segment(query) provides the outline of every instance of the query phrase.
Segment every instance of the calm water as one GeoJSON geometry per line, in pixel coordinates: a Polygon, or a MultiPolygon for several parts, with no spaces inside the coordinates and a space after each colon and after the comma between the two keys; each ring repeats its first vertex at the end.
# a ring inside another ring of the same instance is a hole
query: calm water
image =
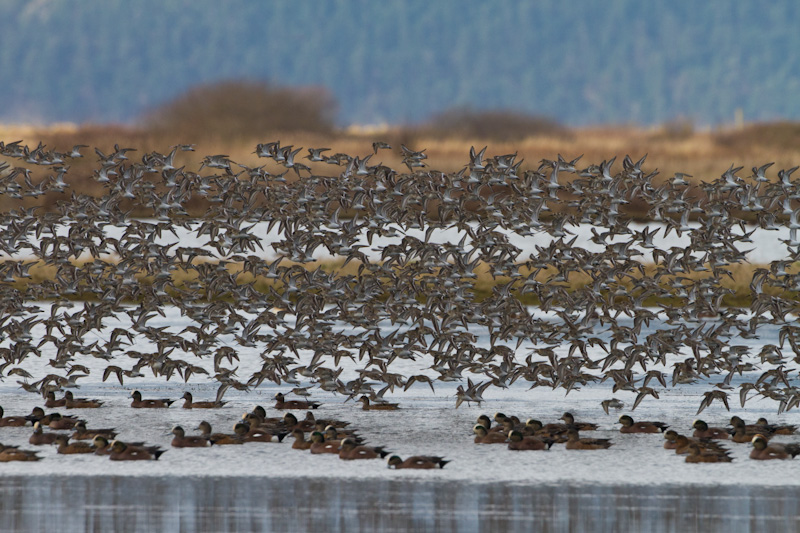
{"type": "Polygon", "coordinates": [[[288,478],[259,479],[231,477],[169,478],[137,477],[12,477],[0,479],[0,530],[5,531],[114,531],[118,532],[181,531],[476,531],[606,532],[625,531],[711,531],[742,532],[793,531],[799,528],[800,490],[756,487],[574,485],[464,484],[455,485],[439,482],[328,480],[288,478]]]}

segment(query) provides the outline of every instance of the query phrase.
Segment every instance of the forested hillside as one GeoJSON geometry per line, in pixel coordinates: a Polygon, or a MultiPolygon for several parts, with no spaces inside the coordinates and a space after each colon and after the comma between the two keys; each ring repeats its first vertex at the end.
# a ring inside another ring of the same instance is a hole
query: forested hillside
{"type": "Polygon", "coordinates": [[[607,122],[649,124],[687,117],[703,125],[732,122],[735,109],[742,108],[745,120],[800,119],[800,30],[800,3],[788,0],[767,3],[681,0],[657,3],[626,0],[563,2],[556,0],[493,2],[465,0],[410,0],[298,2],[294,1],[126,0],[6,0],[0,1],[0,99],[0,121],[132,121],[150,108],[200,83],[244,77],[285,85],[326,86],[338,102],[338,123],[415,122],[457,105],[481,109],[519,109],[577,126],[607,122]]]}

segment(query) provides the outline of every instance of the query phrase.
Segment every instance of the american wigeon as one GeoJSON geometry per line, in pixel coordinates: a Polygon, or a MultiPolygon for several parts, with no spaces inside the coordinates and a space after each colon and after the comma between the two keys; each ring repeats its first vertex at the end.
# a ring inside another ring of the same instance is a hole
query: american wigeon
{"type": "Polygon", "coordinates": [[[473,433],[476,435],[474,439],[475,444],[503,444],[507,442],[507,436],[501,432],[488,432],[484,426],[478,424],[473,427],[473,433]]]}
{"type": "Polygon", "coordinates": [[[258,427],[252,427],[245,422],[239,422],[234,427],[234,432],[242,438],[246,442],[281,443],[288,433],[288,432],[273,430],[268,430],[258,427]]]}
{"type": "Polygon", "coordinates": [[[340,441],[330,441],[326,440],[323,434],[319,431],[315,431],[310,434],[311,445],[309,449],[312,454],[338,454],[340,450],[340,441]]]}
{"type": "MultiPolygon", "coordinates": [[[[110,447],[110,441],[102,435],[96,435],[92,440],[92,444],[95,446],[95,455],[110,455],[111,452],[110,447]]],[[[126,442],[125,444],[129,447],[135,447],[152,448],[161,449],[157,446],[146,446],[144,442],[126,442]]]]}
{"type": "Polygon", "coordinates": [[[794,443],[790,444],[778,443],[769,443],[767,439],[762,435],[755,435],[752,439],[753,448],[750,454],[750,458],[756,460],[786,459],[793,458],[800,453],[800,444],[794,443]]]}
{"type": "Polygon", "coordinates": [[[85,421],[79,421],[73,425],[74,431],[70,439],[77,440],[92,440],[96,435],[101,435],[108,439],[113,439],[118,433],[113,429],[108,428],[102,429],[87,429],[85,421]]]}
{"type": "Polygon", "coordinates": [[[362,403],[362,410],[398,410],[400,405],[396,403],[382,402],[371,403],[369,397],[363,395],[356,401],[362,403]]]}
{"type": "Polygon", "coordinates": [[[58,436],[61,434],[49,432],[45,433],[42,426],[39,422],[34,422],[33,433],[29,439],[29,443],[33,445],[40,445],[53,444],[58,436]]]}
{"type": "Polygon", "coordinates": [[[794,434],[797,430],[797,426],[793,425],[777,424],[770,424],[766,419],[762,417],[757,420],[756,425],[761,428],[765,428],[772,433],[779,435],[790,435],[794,434]]]}
{"type": "Polygon", "coordinates": [[[37,461],[41,459],[38,455],[36,451],[22,450],[16,447],[0,445],[0,462],[30,461],[37,461]]]}
{"type": "Polygon", "coordinates": [[[451,462],[440,457],[432,456],[413,456],[403,460],[398,455],[392,455],[387,462],[389,468],[400,469],[427,469],[444,468],[445,464],[451,462]]]}
{"type": "Polygon", "coordinates": [[[284,414],[282,421],[287,431],[290,431],[294,429],[299,429],[305,432],[308,431],[312,431],[316,429],[315,422],[307,420],[298,420],[294,414],[290,412],[284,414]]]}
{"type": "Polygon", "coordinates": [[[141,394],[137,389],[130,394],[132,398],[131,408],[168,408],[176,400],[166,399],[151,399],[143,400],[141,394]]]}
{"type": "Polygon", "coordinates": [[[216,445],[240,445],[245,443],[244,439],[241,435],[235,434],[212,433],[212,428],[210,423],[206,421],[201,421],[196,429],[201,432],[201,436],[209,440],[216,445]]]}
{"type": "Polygon", "coordinates": [[[305,434],[303,430],[299,428],[294,428],[291,432],[291,436],[295,439],[292,445],[292,449],[307,450],[311,448],[312,442],[305,439],[305,434]]]}
{"type": "Polygon", "coordinates": [[[713,450],[707,448],[703,448],[696,442],[689,443],[688,454],[685,459],[685,462],[690,463],[709,463],[732,462],[733,458],[730,456],[728,451],[723,449],[713,450]]]}
{"type": "Polygon", "coordinates": [[[155,446],[145,447],[133,446],[118,440],[114,440],[109,446],[110,451],[109,460],[119,461],[142,460],[157,460],[166,451],[155,446]]]}
{"type": "Polygon", "coordinates": [[[29,420],[24,417],[20,416],[16,416],[4,417],[4,412],[2,407],[0,407],[0,427],[20,427],[26,425],[29,420]]]}
{"type": "Polygon", "coordinates": [[[381,447],[373,447],[361,445],[357,445],[353,439],[346,438],[341,441],[339,454],[339,458],[345,460],[384,458],[388,453],[381,447]]]}
{"type": "Polygon", "coordinates": [[[569,412],[564,412],[561,418],[567,426],[571,429],[573,428],[579,431],[590,431],[598,429],[598,425],[593,423],[583,422],[576,422],[574,416],[569,412]]]}
{"type": "Polygon", "coordinates": [[[528,419],[525,424],[522,430],[523,435],[527,435],[536,436],[540,438],[546,438],[552,440],[557,443],[565,443],[567,439],[567,433],[569,429],[565,424],[551,424],[543,425],[541,421],[534,419],[528,419]]]}
{"type": "Polygon", "coordinates": [[[364,439],[356,433],[354,429],[338,429],[332,426],[327,426],[322,433],[326,441],[335,441],[338,443],[345,438],[349,438],[358,444],[364,444],[364,439]]]}
{"type": "Polygon", "coordinates": [[[596,450],[607,449],[613,444],[610,439],[588,438],[581,438],[577,429],[570,429],[567,434],[568,439],[565,444],[566,448],[570,450],[596,450]]]}
{"type": "Polygon", "coordinates": [[[95,399],[81,398],[74,398],[72,391],[66,391],[64,396],[65,406],[68,409],[78,408],[83,409],[98,408],[102,406],[103,402],[95,399]]]}
{"type": "Polygon", "coordinates": [[[709,427],[707,423],[698,419],[693,424],[694,432],[692,437],[719,440],[726,440],[730,437],[728,431],[722,428],[716,427],[709,427]]]}
{"type": "Polygon", "coordinates": [[[227,402],[221,401],[206,401],[194,402],[193,397],[191,393],[187,391],[183,393],[182,399],[184,399],[184,403],[182,407],[185,409],[211,409],[220,408],[224,406],[227,402]]]}
{"type": "Polygon", "coordinates": [[[296,409],[301,409],[305,410],[312,409],[317,409],[321,404],[317,402],[312,402],[301,400],[286,400],[284,395],[281,393],[277,393],[274,398],[276,401],[274,408],[279,410],[296,409]]]}
{"type": "Polygon", "coordinates": [[[676,440],[680,435],[674,430],[670,429],[664,432],[664,437],[665,441],[663,445],[664,449],[675,450],[678,446],[676,440]]]}
{"type": "Polygon", "coordinates": [[[62,454],[87,454],[96,452],[93,444],[83,441],[69,442],[70,437],[64,434],[60,434],[56,438],[53,444],[57,446],[57,453],[62,454]]]}
{"type": "Polygon", "coordinates": [[[45,398],[44,408],[45,407],[49,409],[51,408],[66,407],[66,398],[57,399],[54,391],[47,391],[45,398]]]}
{"type": "Polygon", "coordinates": [[[545,440],[535,436],[524,436],[519,430],[512,430],[508,437],[509,441],[508,449],[517,451],[528,450],[547,450],[553,445],[554,441],[549,439],[545,440]]]}
{"type": "Polygon", "coordinates": [[[47,415],[41,407],[34,407],[30,415],[25,416],[24,418],[32,423],[39,421],[42,426],[47,426],[53,429],[71,429],[75,423],[79,421],[77,417],[69,415],[62,415],[56,411],[47,415]]]}
{"type": "Polygon", "coordinates": [[[664,432],[669,426],[661,422],[655,422],[645,421],[635,422],[631,416],[627,415],[623,415],[619,417],[619,423],[623,425],[620,429],[620,433],[628,434],[635,433],[655,433],[664,432]]]}
{"type": "Polygon", "coordinates": [[[185,430],[180,426],[174,426],[171,432],[174,436],[171,442],[171,446],[176,448],[193,447],[208,447],[214,443],[207,438],[202,436],[185,436],[185,430]]]}

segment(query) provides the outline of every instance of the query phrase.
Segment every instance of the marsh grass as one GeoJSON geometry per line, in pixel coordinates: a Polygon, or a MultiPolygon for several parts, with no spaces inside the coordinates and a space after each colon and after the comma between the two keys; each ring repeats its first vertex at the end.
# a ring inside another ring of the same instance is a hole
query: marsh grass
{"type": "MultiPolygon", "coordinates": [[[[84,158],[71,160],[67,180],[73,192],[92,195],[103,193],[93,176],[98,160],[94,147],[105,153],[112,152],[115,144],[137,149],[129,154],[133,161],[150,152],[168,153],[173,145],[192,143],[196,145],[196,151],[178,151],[175,164],[193,172],[200,172],[203,156],[224,153],[234,162],[253,167],[260,166],[274,174],[284,173],[288,182],[297,179],[297,175],[272,161],[257,157],[254,152],[256,144],[273,141],[304,148],[297,157],[306,155],[309,147],[329,147],[327,154],[343,153],[364,158],[373,152],[371,143],[378,140],[390,143],[393,150],[381,150],[371,158],[370,164],[383,164],[403,173],[407,171],[401,160],[400,145],[404,144],[414,149],[426,149],[428,169],[455,173],[467,166],[470,147],[488,146],[487,157],[517,152],[517,161],[523,160],[521,171],[537,169],[542,159],[555,159],[560,154],[568,160],[583,155],[578,166],[594,164],[617,157],[616,170],[621,169],[621,160],[626,154],[637,160],[647,154],[644,170],[659,172],[653,183],[658,184],[679,172],[691,174],[694,185],[714,180],[732,165],[745,167],[740,174],[745,179],[751,168],[775,161],[767,175],[774,180],[778,170],[800,165],[800,124],[792,123],[750,124],[742,130],[703,131],[695,129],[684,131],[680,136],[669,132],[669,124],[659,128],[605,127],[570,129],[567,136],[561,128],[549,133],[539,130],[525,137],[508,140],[465,134],[463,130],[449,134],[444,130],[434,131],[416,127],[397,127],[364,133],[357,130],[332,130],[328,133],[288,130],[275,127],[258,135],[224,136],[212,129],[192,132],[150,127],[133,127],[118,125],[56,125],[49,127],[0,125],[0,139],[7,143],[18,140],[34,148],[40,141],[50,149],[66,151],[76,144],[89,145],[82,150],[84,158]]],[[[48,210],[55,209],[57,202],[66,198],[64,194],[50,193],[42,197],[19,200],[0,198],[0,209],[6,211],[21,206],[41,205],[48,210]]],[[[337,176],[344,170],[339,166],[299,159],[319,175],[337,176]]],[[[35,183],[53,174],[53,169],[27,165],[19,160],[0,158],[12,166],[29,166],[35,183]]],[[[642,202],[626,206],[625,214],[640,221],[648,219],[647,207],[642,202]]],[[[194,215],[205,212],[209,206],[200,199],[192,199],[186,210],[194,215]]],[[[148,214],[131,205],[134,217],[148,214]]],[[[234,173],[242,172],[241,179],[247,179],[242,169],[234,165],[234,173]]]]}
{"type": "MultiPolygon", "coordinates": [[[[749,307],[754,299],[750,286],[755,270],[766,266],[743,263],[732,265],[726,269],[730,274],[718,278],[718,286],[727,292],[722,301],[723,307],[749,307]]],[[[479,264],[475,269],[476,278],[472,280],[468,297],[479,303],[499,297],[501,288],[513,280],[509,275],[493,275],[488,264],[479,264]]],[[[2,283],[19,291],[37,294],[30,289],[55,281],[59,267],[36,260],[29,270],[29,278],[16,278],[13,283],[2,283]]],[[[553,278],[558,273],[553,266],[540,270],[531,277],[541,284],[557,284],[570,293],[581,290],[594,290],[592,277],[583,271],[571,272],[566,281],[554,282],[553,278]]],[[[303,264],[283,261],[281,266],[292,267],[298,265],[309,271],[320,269],[327,273],[334,273],[336,277],[356,278],[365,267],[357,261],[331,260],[321,260],[303,264]]],[[[283,285],[280,281],[244,272],[242,263],[226,262],[225,268],[229,274],[234,275],[238,285],[250,284],[259,293],[270,293],[271,289],[281,292],[283,285]]],[[[177,268],[171,272],[171,284],[176,290],[168,288],[166,293],[177,297],[181,291],[196,291],[199,278],[197,270],[177,268]]],[[[631,276],[616,281],[615,287],[634,295],[637,290],[637,280],[643,277],[656,277],[659,268],[652,264],[643,264],[641,273],[638,269],[632,271],[631,276]]],[[[518,280],[510,295],[524,305],[536,305],[540,303],[534,292],[522,292],[520,279],[525,280],[534,273],[530,268],[523,265],[518,267],[518,280]]],[[[680,305],[685,300],[677,296],[671,297],[649,297],[642,302],[647,306],[654,307],[660,305],[680,305]]],[[[781,290],[765,283],[763,292],[769,296],[797,299],[796,291],[781,290]]],[[[99,295],[83,284],[77,294],[71,295],[66,299],[91,301],[99,299],[99,295]]],[[[711,272],[692,272],[681,276],[686,287],[701,280],[712,278],[711,272]]],[[[417,276],[417,282],[437,284],[439,271],[435,269],[417,276]]],[[[204,288],[199,288],[200,300],[231,299],[229,293],[213,293],[210,297],[204,288]]],[[[134,276],[138,283],[144,286],[153,286],[155,278],[140,271],[134,276]]],[[[675,275],[664,275],[659,278],[659,284],[666,289],[675,279],[675,275]]],[[[86,269],[94,260],[74,261],[71,265],[78,269],[86,269]]],[[[386,299],[393,289],[387,277],[384,294],[377,299],[386,299]]],[[[116,266],[116,258],[108,257],[103,260],[109,270],[116,266]]],[[[800,272],[800,263],[796,263],[789,269],[800,272]]],[[[595,291],[601,300],[605,295],[605,290],[595,291]]],[[[218,265],[217,261],[203,261],[207,264],[218,265]]],[[[617,297],[623,300],[628,297],[617,297]]]]}

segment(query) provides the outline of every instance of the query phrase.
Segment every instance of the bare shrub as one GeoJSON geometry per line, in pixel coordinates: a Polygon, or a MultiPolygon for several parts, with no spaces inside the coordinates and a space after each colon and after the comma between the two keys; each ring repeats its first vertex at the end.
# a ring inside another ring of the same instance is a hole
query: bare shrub
{"type": "Polygon", "coordinates": [[[420,128],[423,134],[430,134],[452,136],[466,138],[474,138],[497,141],[513,141],[535,136],[546,136],[569,137],[569,129],[550,118],[518,111],[504,110],[497,110],[479,111],[466,107],[457,107],[445,111],[432,117],[429,121],[420,128]]]}
{"type": "Polygon", "coordinates": [[[767,147],[774,149],[795,150],[800,146],[800,122],[781,121],[777,122],[748,124],[742,130],[731,130],[718,133],[714,136],[717,144],[727,148],[738,149],[752,149],[756,146],[767,147]]]}
{"type": "Polygon", "coordinates": [[[694,135],[695,130],[693,121],[689,118],[683,117],[677,117],[675,119],[665,122],[659,129],[655,136],[657,138],[661,139],[678,141],[690,138],[694,135]]]}
{"type": "Polygon", "coordinates": [[[281,87],[258,81],[224,81],[196,87],[146,113],[141,122],[144,127],[180,135],[182,139],[219,138],[235,140],[256,138],[271,132],[306,132],[327,134],[333,131],[337,102],[326,89],[319,87],[281,87]]]}

